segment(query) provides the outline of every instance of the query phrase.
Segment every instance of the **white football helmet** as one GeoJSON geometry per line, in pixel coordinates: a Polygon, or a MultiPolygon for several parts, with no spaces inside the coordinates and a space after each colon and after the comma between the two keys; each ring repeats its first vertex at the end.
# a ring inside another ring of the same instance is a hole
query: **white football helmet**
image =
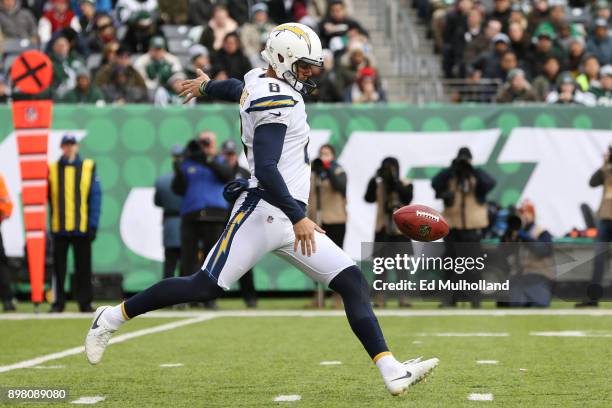
{"type": "Polygon", "coordinates": [[[277,26],[272,30],[266,43],[265,49],[261,52],[262,56],[270,65],[278,77],[284,80],[299,92],[306,94],[316,88],[316,84],[311,80],[302,81],[298,79],[296,63],[299,61],[319,67],[323,67],[323,55],[321,42],[317,34],[310,28],[304,24],[296,23],[288,23],[277,26]]]}

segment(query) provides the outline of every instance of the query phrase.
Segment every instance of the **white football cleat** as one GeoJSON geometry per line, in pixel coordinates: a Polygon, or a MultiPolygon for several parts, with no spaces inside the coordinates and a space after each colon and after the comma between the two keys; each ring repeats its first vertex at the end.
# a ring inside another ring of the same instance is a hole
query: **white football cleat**
{"type": "Polygon", "coordinates": [[[93,365],[99,363],[111,337],[115,330],[111,329],[107,324],[105,320],[100,318],[106,309],[111,306],[101,306],[95,311],[92,325],[86,337],[85,344],[85,352],[89,363],[93,365]]]}
{"type": "Polygon", "coordinates": [[[405,369],[405,373],[402,375],[386,378],[384,378],[385,385],[387,389],[392,395],[397,396],[402,394],[407,391],[410,386],[418,382],[422,379],[439,364],[439,358],[433,358],[423,361],[420,357],[402,363],[405,369]]]}

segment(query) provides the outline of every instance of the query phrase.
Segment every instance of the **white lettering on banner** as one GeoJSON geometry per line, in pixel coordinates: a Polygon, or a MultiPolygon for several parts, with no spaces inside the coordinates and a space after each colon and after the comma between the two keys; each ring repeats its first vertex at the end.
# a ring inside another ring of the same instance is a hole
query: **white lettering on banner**
{"type": "MultiPolygon", "coordinates": [[[[371,242],[374,237],[376,206],[365,202],[364,197],[369,179],[374,176],[383,159],[389,156],[397,157],[400,164],[400,174],[406,174],[411,167],[448,167],[461,146],[468,146],[472,152],[474,165],[481,165],[487,162],[501,133],[499,128],[479,131],[419,132],[354,132],[348,140],[339,159],[348,176],[347,196],[348,208],[348,222],[344,248],[353,259],[361,259],[361,242],[371,242]]],[[[426,205],[438,210],[442,210],[442,203],[434,197],[429,181],[419,181],[415,185],[415,193],[413,202],[426,205]],[[423,192],[424,187],[429,192],[423,192]]]]}
{"type": "Polygon", "coordinates": [[[601,188],[591,188],[588,183],[591,176],[603,163],[603,156],[612,140],[612,131],[600,130],[528,128],[515,128],[504,145],[498,159],[498,163],[520,163],[531,162],[537,164],[521,194],[521,199],[528,198],[534,202],[536,208],[537,222],[548,229],[554,236],[562,236],[574,227],[584,228],[585,224],[579,206],[586,202],[594,211],[598,208],[602,192],[601,188]]]}
{"type": "MultiPolygon", "coordinates": [[[[14,208],[11,218],[1,223],[2,233],[6,254],[11,257],[23,257],[25,241],[20,197],[21,189],[21,180],[18,155],[17,152],[16,133],[12,132],[0,142],[0,173],[3,177],[6,183],[9,194],[14,204],[14,208]]],[[[65,134],[70,133],[80,140],[85,136],[85,130],[54,130],[49,132],[48,145],[48,158],[49,162],[58,160],[61,155],[60,143],[61,139],[65,134]]]]}

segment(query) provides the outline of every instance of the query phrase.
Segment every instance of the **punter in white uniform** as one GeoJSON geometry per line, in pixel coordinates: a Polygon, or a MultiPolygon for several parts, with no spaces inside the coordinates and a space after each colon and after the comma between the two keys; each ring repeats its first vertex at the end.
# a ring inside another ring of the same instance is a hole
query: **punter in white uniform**
{"type": "Polygon", "coordinates": [[[312,278],[328,286],[342,296],[350,326],[380,371],[388,391],[394,395],[401,394],[437,365],[438,359],[434,358],[424,361],[416,359],[401,363],[390,353],[369,301],[369,286],[356,264],[325,235],[324,231],[306,216],[311,169],[307,152],[309,129],[302,95],[315,88],[311,79],[313,68],[320,69],[323,63],[321,43],[316,33],[303,24],[289,23],[278,26],[272,31],[262,54],[269,64],[268,70],[255,69],[246,74],[243,81],[233,79],[222,81],[211,80],[201,70],[197,79],[184,81],[182,95],[187,103],[193,98],[205,94],[217,99],[239,102],[242,138],[252,177],[247,183],[233,182],[225,188],[229,199],[238,197],[225,230],[199,271],[190,276],[165,279],[117,306],[101,306],[96,312],[86,340],[86,354],[90,363],[98,364],[113,332],[128,320],[147,312],[180,303],[199,302],[217,298],[267,253],[272,252],[286,259],[312,278]]]}

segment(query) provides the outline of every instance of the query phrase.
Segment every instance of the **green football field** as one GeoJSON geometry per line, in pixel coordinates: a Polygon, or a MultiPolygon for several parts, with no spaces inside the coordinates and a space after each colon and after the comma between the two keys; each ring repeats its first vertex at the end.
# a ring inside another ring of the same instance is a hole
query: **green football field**
{"type": "MultiPolygon", "coordinates": [[[[161,312],[154,317],[142,317],[127,324],[113,337],[122,341],[109,346],[101,364],[92,368],[79,350],[90,323],[90,318],[69,313],[50,320],[46,314],[20,313],[0,316],[0,387],[29,387],[64,388],[69,390],[69,402],[88,397],[100,397],[95,406],[112,407],[451,407],[497,406],[508,407],[608,407],[612,405],[612,309],[576,311],[559,307],[547,310],[439,310],[426,306],[408,310],[388,310],[381,312],[379,318],[389,344],[398,358],[407,359],[419,356],[440,358],[440,364],[430,376],[400,397],[389,397],[376,369],[354,337],[341,311],[312,311],[300,309],[304,301],[262,302],[262,308],[252,312],[237,310],[238,301],[226,301],[219,312],[161,312]],[[298,401],[274,402],[279,396],[300,396],[298,401]],[[472,401],[469,396],[493,401],[472,401]]],[[[68,405],[64,403],[42,403],[22,405],[38,407],[68,405]]]]}

